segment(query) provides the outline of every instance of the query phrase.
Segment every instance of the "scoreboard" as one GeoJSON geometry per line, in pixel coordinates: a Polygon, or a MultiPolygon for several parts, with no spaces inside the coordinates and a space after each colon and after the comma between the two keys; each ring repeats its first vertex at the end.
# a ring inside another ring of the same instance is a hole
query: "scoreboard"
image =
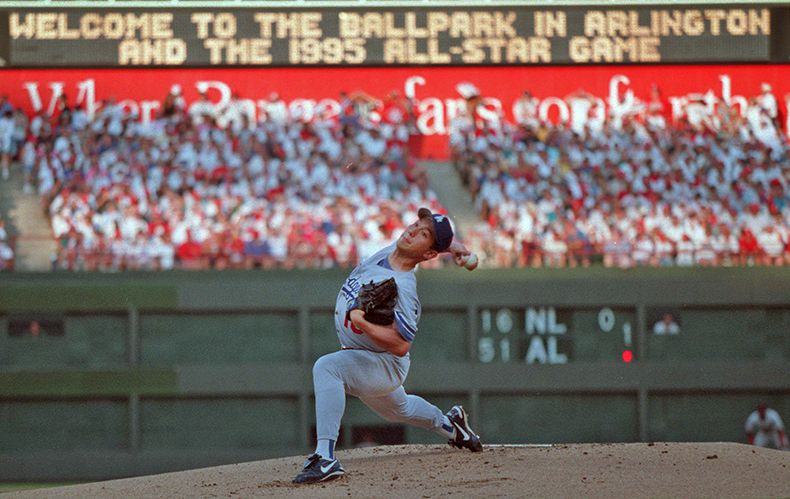
{"type": "Polygon", "coordinates": [[[668,305],[654,306],[639,305],[565,306],[536,305],[483,307],[478,310],[474,336],[476,361],[485,364],[522,364],[537,365],[587,363],[623,363],[713,360],[731,362],[790,358],[790,308],[786,303],[779,306],[749,306],[745,307],[668,305]]]}
{"type": "Polygon", "coordinates": [[[496,307],[480,309],[479,314],[477,349],[478,361],[484,363],[564,364],[571,362],[621,361],[629,363],[635,359],[635,341],[636,309],[611,307],[577,308],[564,308],[549,306],[518,308],[496,307]]]}
{"type": "Polygon", "coordinates": [[[591,64],[730,62],[788,62],[790,54],[790,7],[755,3],[741,5],[554,7],[515,6],[446,8],[418,7],[380,7],[256,8],[237,6],[230,8],[129,8],[121,7],[0,9],[0,64],[15,67],[259,66],[320,65],[325,66],[591,64]]]}

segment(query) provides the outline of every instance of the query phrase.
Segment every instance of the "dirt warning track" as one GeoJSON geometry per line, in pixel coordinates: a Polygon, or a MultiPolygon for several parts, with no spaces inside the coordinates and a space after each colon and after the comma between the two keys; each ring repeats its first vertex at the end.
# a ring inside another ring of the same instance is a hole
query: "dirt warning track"
{"type": "Polygon", "coordinates": [[[483,452],[475,454],[438,445],[386,446],[337,452],[347,473],[345,477],[323,484],[295,486],[290,482],[305,457],[299,456],[56,488],[34,490],[10,494],[4,497],[69,498],[99,497],[116,498],[274,497],[278,498],[395,497],[402,498],[469,497],[780,497],[790,497],[790,452],[767,450],[734,443],[631,443],[627,444],[558,444],[550,446],[487,446],[483,452]]]}

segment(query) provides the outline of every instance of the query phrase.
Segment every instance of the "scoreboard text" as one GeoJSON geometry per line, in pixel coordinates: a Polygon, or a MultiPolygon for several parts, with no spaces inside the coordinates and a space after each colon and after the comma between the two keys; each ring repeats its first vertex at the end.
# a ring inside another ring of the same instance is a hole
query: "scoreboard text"
{"type": "Polygon", "coordinates": [[[22,67],[85,66],[163,66],[414,65],[483,65],[726,62],[787,62],[788,48],[784,40],[790,7],[755,6],[653,7],[577,7],[555,8],[516,7],[468,8],[380,8],[262,9],[244,8],[222,9],[21,9],[0,11],[0,55],[5,65],[22,67]]]}

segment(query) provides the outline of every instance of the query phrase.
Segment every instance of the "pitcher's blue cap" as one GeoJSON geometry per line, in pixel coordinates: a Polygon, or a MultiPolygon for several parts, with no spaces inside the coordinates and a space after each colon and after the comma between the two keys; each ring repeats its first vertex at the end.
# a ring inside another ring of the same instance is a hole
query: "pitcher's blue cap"
{"type": "Polygon", "coordinates": [[[432,219],[433,224],[434,244],[432,248],[441,253],[447,251],[451,244],[454,236],[453,230],[448,217],[438,214],[433,214],[430,209],[423,207],[418,210],[418,217],[421,219],[428,217],[432,219]]]}

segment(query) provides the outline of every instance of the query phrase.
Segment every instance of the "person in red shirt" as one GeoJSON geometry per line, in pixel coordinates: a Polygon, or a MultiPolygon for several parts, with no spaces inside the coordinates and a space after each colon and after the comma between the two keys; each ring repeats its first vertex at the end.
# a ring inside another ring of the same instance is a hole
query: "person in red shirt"
{"type": "Polygon", "coordinates": [[[741,232],[739,239],[740,259],[740,263],[741,265],[753,263],[758,254],[759,250],[758,243],[756,238],[749,228],[744,228],[741,232]]]}
{"type": "Polygon", "coordinates": [[[176,258],[184,269],[195,269],[200,267],[202,263],[202,248],[200,244],[193,239],[190,231],[187,231],[187,240],[178,246],[176,250],[176,258]]]}

